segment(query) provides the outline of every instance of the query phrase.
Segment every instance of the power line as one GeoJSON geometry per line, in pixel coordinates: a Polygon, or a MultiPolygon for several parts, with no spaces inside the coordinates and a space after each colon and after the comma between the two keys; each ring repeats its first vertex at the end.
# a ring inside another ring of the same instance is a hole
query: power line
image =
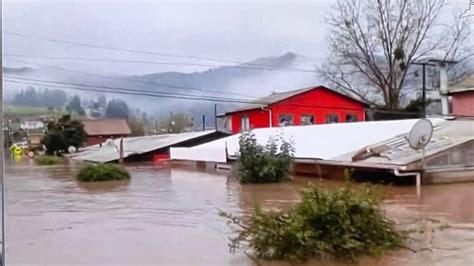
{"type": "MultiPolygon", "coordinates": [[[[150,91],[142,91],[130,90],[122,88],[112,87],[94,86],[83,84],[66,83],[53,81],[39,80],[19,78],[6,76],[3,80],[7,82],[41,86],[76,90],[83,91],[106,93],[111,93],[129,95],[163,98],[170,98],[188,100],[206,101],[215,102],[235,103],[255,105],[255,107],[249,107],[249,109],[255,109],[271,104],[270,102],[256,101],[251,101],[244,99],[223,98],[215,97],[202,97],[194,95],[167,94],[150,91]]],[[[282,106],[295,107],[294,106],[326,109],[331,109],[353,111],[357,111],[357,109],[343,107],[341,106],[333,107],[335,106],[328,106],[308,104],[298,103],[293,103],[291,104],[282,104],[282,106]]]]}
{"type": "Polygon", "coordinates": [[[299,69],[285,68],[266,65],[262,64],[258,64],[239,61],[233,60],[228,60],[209,57],[197,56],[180,54],[176,54],[160,52],[148,51],[118,47],[94,44],[64,40],[47,38],[43,37],[24,34],[11,32],[3,32],[3,34],[7,35],[44,41],[64,44],[76,46],[80,46],[97,49],[101,49],[118,51],[131,53],[162,56],[171,57],[177,57],[200,60],[218,62],[237,64],[259,67],[266,69],[280,70],[285,71],[291,71],[311,73],[315,73],[315,70],[299,69]]]}
{"type": "MultiPolygon", "coordinates": [[[[21,78],[13,76],[3,76],[9,81],[14,80],[18,81],[22,81],[33,84],[42,86],[57,85],[69,87],[78,87],[93,88],[86,91],[105,92],[126,92],[127,94],[136,93],[143,93],[149,96],[150,94],[157,95],[163,97],[169,96],[171,98],[178,98],[183,97],[183,99],[207,99],[213,101],[223,101],[241,103],[257,103],[251,99],[243,99],[231,98],[208,96],[202,96],[190,94],[178,93],[174,93],[162,92],[150,90],[133,90],[125,88],[117,87],[103,86],[99,86],[87,84],[77,83],[64,82],[48,80],[37,79],[21,78]]],[[[257,104],[262,104],[261,102],[257,104]]]]}
{"type": "Polygon", "coordinates": [[[60,87],[62,86],[70,88],[73,87],[74,89],[88,91],[97,92],[118,93],[132,95],[152,96],[154,95],[158,97],[165,98],[167,97],[172,98],[198,100],[220,101],[225,102],[243,103],[256,104],[264,104],[261,102],[256,102],[249,99],[223,98],[223,97],[202,96],[187,94],[173,93],[159,92],[148,90],[132,90],[125,88],[105,86],[98,86],[86,84],[76,83],[71,83],[34,79],[20,78],[12,76],[5,76],[5,80],[10,82],[15,81],[18,83],[23,82],[21,83],[43,86],[51,86],[60,87]]]}
{"type": "Polygon", "coordinates": [[[272,66],[267,66],[263,67],[263,65],[259,67],[255,66],[229,65],[220,65],[199,63],[185,62],[164,62],[160,61],[138,60],[113,59],[109,58],[93,58],[71,57],[45,56],[32,56],[28,55],[8,54],[4,54],[3,57],[12,57],[36,59],[45,60],[70,60],[92,62],[109,62],[116,63],[139,64],[166,65],[198,66],[199,67],[208,67],[212,68],[217,67],[221,67],[241,69],[248,70],[263,70],[267,71],[290,72],[296,72],[309,73],[313,74],[317,72],[314,70],[297,69],[285,68],[280,68],[272,66]]]}
{"type": "MultiPolygon", "coordinates": [[[[57,69],[63,71],[81,73],[87,75],[95,76],[97,77],[115,80],[119,79],[150,85],[155,85],[163,87],[186,90],[200,91],[204,92],[217,93],[221,94],[224,93],[223,91],[205,89],[183,86],[172,85],[160,83],[129,78],[121,77],[115,77],[97,74],[78,70],[73,70],[56,66],[40,64],[38,63],[21,60],[15,59],[8,59],[10,60],[27,64],[33,64],[35,65],[53,69],[57,69]]],[[[254,96],[236,93],[230,92],[224,92],[228,94],[231,94],[242,97],[248,97],[255,98],[254,96]]]]}

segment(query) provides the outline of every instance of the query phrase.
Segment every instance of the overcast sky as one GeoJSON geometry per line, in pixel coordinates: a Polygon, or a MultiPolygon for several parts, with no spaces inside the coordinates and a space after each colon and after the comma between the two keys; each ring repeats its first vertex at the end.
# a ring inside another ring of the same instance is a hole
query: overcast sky
{"type": "MultiPolygon", "coordinates": [[[[288,51],[316,58],[325,58],[325,29],[323,19],[332,0],[322,0],[302,2],[266,1],[256,2],[245,1],[223,2],[181,1],[168,2],[156,1],[18,1],[6,0],[4,4],[4,31],[64,40],[141,50],[209,57],[239,61],[245,61],[264,56],[279,55],[288,51]]],[[[188,59],[149,55],[144,55],[106,50],[101,50],[40,41],[4,35],[4,54],[10,54],[46,57],[59,56],[90,58],[111,58],[115,59],[189,62],[193,60],[188,59]]],[[[25,58],[21,60],[51,65],[59,65],[74,69],[85,69],[108,73],[135,74],[165,71],[188,71],[204,70],[203,68],[176,66],[160,66],[154,65],[44,60],[25,58]]],[[[470,0],[450,0],[461,8],[467,6],[470,0]]],[[[6,65],[17,65],[22,64],[6,59],[6,65]]]]}

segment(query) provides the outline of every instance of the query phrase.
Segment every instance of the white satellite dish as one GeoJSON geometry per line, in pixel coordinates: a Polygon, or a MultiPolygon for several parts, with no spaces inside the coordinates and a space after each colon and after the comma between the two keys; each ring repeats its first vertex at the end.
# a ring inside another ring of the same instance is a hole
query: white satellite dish
{"type": "Polygon", "coordinates": [[[71,154],[76,152],[77,151],[76,147],[72,146],[69,146],[68,148],[68,152],[71,153],[71,154]]]}
{"type": "Polygon", "coordinates": [[[426,119],[420,119],[412,128],[407,138],[406,138],[409,144],[412,149],[417,150],[424,149],[431,139],[433,132],[433,125],[430,120],[426,119]]]}
{"type": "MultiPolygon", "coordinates": [[[[430,120],[426,119],[421,119],[415,123],[406,139],[410,147],[415,150],[422,150],[422,156],[420,165],[421,169],[424,169],[425,159],[425,147],[430,141],[432,137],[433,131],[433,125],[430,120]]],[[[416,185],[417,191],[417,195],[420,195],[421,191],[421,174],[417,174],[416,185]]]]}

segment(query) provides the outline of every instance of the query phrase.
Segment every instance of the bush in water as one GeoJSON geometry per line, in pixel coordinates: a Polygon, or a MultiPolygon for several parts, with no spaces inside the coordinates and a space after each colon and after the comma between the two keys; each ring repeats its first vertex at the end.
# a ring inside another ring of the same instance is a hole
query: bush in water
{"type": "Polygon", "coordinates": [[[381,197],[370,187],[365,187],[358,189],[352,189],[347,185],[332,191],[311,185],[301,193],[302,201],[292,210],[280,213],[264,213],[259,207],[250,218],[244,221],[239,218],[227,213],[221,212],[222,216],[229,219],[229,224],[235,226],[237,237],[231,238],[230,247],[232,252],[241,249],[252,251],[252,255],[259,259],[276,260],[306,260],[312,258],[334,258],[351,260],[363,255],[379,255],[388,250],[403,246],[407,232],[397,230],[394,223],[386,217],[380,208],[381,197]]]}
{"type": "Polygon", "coordinates": [[[61,164],[65,162],[64,158],[63,157],[55,156],[43,155],[41,155],[34,158],[35,162],[39,165],[52,165],[61,164]]]}
{"type": "Polygon", "coordinates": [[[89,182],[97,182],[101,181],[122,180],[126,180],[130,179],[130,175],[127,170],[120,166],[111,164],[102,164],[98,165],[90,165],[82,167],[76,177],[78,181],[89,182]]]}
{"type": "Polygon", "coordinates": [[[280,136],[278,142],[282,143],[279,148],[277,145],[277,139],[271,138],[266,146],[260,145],[257,142],[253,133],[245,132],[241,134],[239,141],[238,168],[237,168],[239,180],[242,184],[251,183],[269,183],[280,182],[288,177],[288,173],[290,168],[294,151],[293,145],[280,136]]]}

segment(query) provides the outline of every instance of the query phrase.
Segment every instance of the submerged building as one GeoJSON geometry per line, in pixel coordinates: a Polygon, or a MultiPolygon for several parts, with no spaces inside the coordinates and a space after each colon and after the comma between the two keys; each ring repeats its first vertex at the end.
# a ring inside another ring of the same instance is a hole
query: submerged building
{"type": "MultiPolygon", "coordinates": [[[[300,127],[265,128],[253,130],[258,143],[265,145],[271,137],[281,135],[286,139],[294,142],[295,150],[294,159],[296,172],[324,177],[333,175],[337,172],[341,173],[345,169],[349,169],[355,172],[376,173],[375,177],[382,173],[398,176],[405,179],[419,177],[422,183],[474,181],[474,120],[446,120],[434,117],[431,122],[434,126],[433,137],[424,150],[424,156],[422,150],[412,150],[405,139],[418,119],[355,123],[330,124],[300,127]]],[[[238,140],[240,135],[235,135],[201,145],[189,148],[170,148],[171,159],[177,160],[205,162],[219,164],[231,164],[236,160],[238,152],[238,140]]]]}

